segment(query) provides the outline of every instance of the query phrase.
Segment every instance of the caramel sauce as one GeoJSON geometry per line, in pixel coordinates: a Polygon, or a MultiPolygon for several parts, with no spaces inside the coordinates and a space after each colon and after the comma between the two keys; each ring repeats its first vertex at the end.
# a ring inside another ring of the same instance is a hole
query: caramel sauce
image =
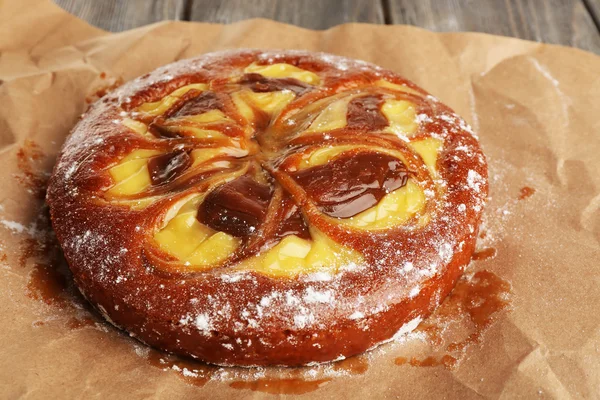
{"type": "Polygon", "coordinates": [[[523,200],[531,196],[535,193],[535,189],[527,186],[520,188],[520,194],[518,198],[519,200],[523,200]]]}
{"type": "MultiPolygon", "coordinates": [[[[301,376],[302,368],[284,370],[286,377],[272,376],[249,380],[232,381],[229,386],[234,389],[244,389],[273,394],[303,394],[317,390],[325,384],[332,380],[332,378],[324,378],[312,380],[306,380],[301,376]]],[[[170,354],[163,353],[149,348],[147,359],[148,364],[164,371],[171,370],[175,372],[179,378],[189,384],[201,387],[211,380],[220,367],[209,365],[196,360],[186,359],[170,354]]],[[[335,369],[340,370],[346,370],[354,374],[364,373],[368,367],[367,361],[359,357],[354,357],[336,364],[335,369]]],[[[275,369],[274,374],[280,373],[275,369]]]]}
{"type": "Polygon", "coordinates": [[[401,365],[408,364],[415,367],[430,367],[443,366],[448,369],[453,369],[457,363],[457,359],[450,355],[445,355],[440,358],[438,358],[431,356],[425,358],[421,360],[414,357],[413,356],[410,360],[404,357],[399,357],[395,359],[395,365],[401,365]]]}
{"type": "MultiPolygon", "coordinates": [[[[260,132],[264,132],[268,127],[271,122],[271,118],[270,114],[265,111],[261,109],[257,106],[249,103],[250,108],[251,108],[254,115],[254,120],[252,123],[252,125],[256,131],[260,132]]],[[[266,145],[266,141],[262,141],[262,137],[256,137],[257,141],[262,145],[266,145]]]]}
{"type": "Polygon", "coordinates": [[[443,335],[444,331],[444,326],[440,324],[431,323],[431,319],[435,318],[435,311],[434,314],[431,316],[421,324],[420,324],[416,330],[416,332],[424,333],[428,340],[431,345],[435,347],[440,347],[444,345],[445,339],[443,335]]]}
{"type": "Polygon", "coordinates": [[[37,144],[30,140],[26,140],[21,148],[17,152],[17,166],[21,173],[14,177],[27,188],[39,199],[44,199],[49,175],[40,170],[40,163],[45,157],[45,155],[37,144]]]}
{"type": "Polygon", "coordinates": [[[297,378],[279,379],[270,379],[266,378],[252,381],[240,381],[232,382],[229,386],[235,389],[245,389],[272,394],[292,394],[299,395],[315,391],[332,380],[330,378],[311,380],[306,380],[297,378]]]}
{"type": "Polygon", "coordinates": [[[382,114],[381,109],[383,102],[380,96],[371,95],[354,98],[348,105],[347,116],[347,127],[350,129],[357,129],[380,130],[388,126],[389,123],[386,117],[382,114]]]}
{"type": "Polygon", "coordinates": [[[23,269],[31,264],[31,270],[26,288],[26,293],[28,297],[46,304],[58,306],[62,308],[71,304],[68,300],[74,298],[75,291],[70,285],[70,271],[67,266],[56,238],[53,234],[47,207],[41,202],[38,209],[39,213],[33,224],[36,228],[37,233],[35,237],[26,237],[21,240],[17,257],[17,264],[23,269]]]}
{"type": "Polygon", "coordinates": [[[149,131],[157,138],[162,138],[166,139],[175,138],[180,138],[184,136],[177,131],[171,130],[157,123],[153,122],[148,125],[149,131]]]}
{"type": "Polygon", "coordinates": [[[485,260],[490,259],[496,256],[497,252],[496,248],[491,247],[490,248],[486,248],[475,252],[472,256],[472,260],[485,260]]]}
{"type": "Polygon", "coordinates": [[[17,261],[18,265],[25,268],[28,259],[34,257],[40,253],[40,247],[43,246],[43,243],[39,243],[39,241],[35,239],[31,238],[25,238],[21,240],[20,249],[17,261]]]}
{"type": "Polygon", "coordinates": [[[169,118],[175,118],[201,114],[211,110],[219,109],[223,109],[224,106],[223,101],[215,92],[209,91],[201,92],[197,90],[192,90],[185,94],[189,96],[195,96],[183,102],[181,107],[177,109],[169,110],[169,118]]]}
{"type": "Polygon", "coordinates": [[[282,203],[282,207],[285,211],[285,215],[276,232],[274,237],[281,238],[290,235],[295,235],[304,239],[310,239],[311,237],[306,223],[299,207],[295,205],[288,196],[282,203]]]}
{"type": "Polygon", "coordinates": [[[363,374],[367,371],[369,366],[368,359],[363,356],[354,356],[337,362],[333,365],[333,369],[337,371],[345,371],[350,373],[354,375],[363,374]]]}
{"type": "Polygon", "coordinates": [[[176,177],[181,174],[191,166],[193,162],[187,151],[183,150],[176,150],[176,151],[151,158],[148,163],[148,170],[150,175],[151,181],[153,185],[158,185],[166,183],[172,180],[176,177]]]}
{"type": "Polygon", "coordinates": [[[248,236],[257,231],[264,221],[272,192],[269,186],[258,182],[250,176],[246,175],[224,184],[208,194],[200,206],[197,217],[200,222],[218,231],[222,231],[236,237],[248,236]]]}
{"type": "MultiPolygon", "coordinates": [[[[269,377],[252,378],[251,370],[242,369],[239,371],[248,371],[249,373],[246,379],[232,382],[228,385],[233,389],[248,390],[272,394],[302,394],[315,391],[334,379],[329,377],[324,377],[316,379],[307,379],[303,377],[304,368],[287,368],[282,370],[274,369],[269,371],[269,377]]],[[[214,375],[221,368],[190,359],[184,359],[177,356],[149,349],[147,360],[148,364],[163,370],[172,370],[185,382],[198,386],[204,386],[214,375]]],[[[356,356],[334,363],[331,368],[336,371],[345,371],[353,375],[365,374],[369,366],[368,359],[363,356],[356,356]]]]}
{"type": "Polygon", "coordinates": [[[467,282],[459,282],[450,296],[450,301],[456,302],[457,306],[456,312],[466,312],[475,328],[473,333],[464,340],[459,342],[452,343],[448,348],[449,351],[461,350],[472,344],[479,343],[483,336],[484,330],[490,326],[496,313],[505,309],[509,306],[509,295],[511,291],[511,287],[509,283],[491,272],[485,271],[479,271],[467,282]]]}
{"type": "Polygon", "coordinates": [[[415,332],[422,333],[427,337],[431,354],[421,358],[414,356],[410,358],[399,357],[394,361],[398,365],[408,364],[417,367],[429,367],[442,366],[449,369],[455,368],[464,356],[466,350],[469,346],[480,343],[486,330],[491,326],[499,313],[510,307],[511,284],[489,271],[483,270],[477,272],[470,278],[465,277],[461,278],[452,292],[428,319],[417,328],[415,332]]]}
{"type": "Polygon", "coordinates": [[[386,154],[371,152],[361,152],[354,154],[343,154],[335,158],[326,164],[316,166],[301,170],[293,174],[293,178],[301,185],[311,199],[324,214],[339,218],[349,218],[375,205],[388,193],[404,186],[408,182],[409,173],[404,164],[398,159],[386,154]]]}
{"type": "Polygon", "coordinates": [[[173,355],[167,354],[154,350],[150,350],[147,358],[148,364],[163,370],[169,369],[175,371],[181,379],[190,384],[201,387],[205,385],[211,378],[214,373],[218,368],[199,362],[191,360],[183,359],[173,355]]]}
{"type": "Polygon", "coordinates": [[[57,272],[52,266],[41,264],[35,264],[33,270],[31,271],[27,285],[27,293],[30,298],[43,302],[49,305],[60,305],[64,304],[65,300],[64,294],[67,288],[67,283],[65,277],[57,272]]]}
{"type": "MultiPolygon", "coordinates": [[[[30,226],[35,227],[36,235],[23,237],[20,241],[18,250],[16,254],[16,264],[21,268],[31,267],[25,289],[27,297],[58,309],[75,314],[66,321],[65,327],[72,330],[95,325],[95,320],[90,316],[81,316],[81,310],[89,308],[73,285],[70,271],[63,256],[62,251],[52,230],[49,211],[44,201],[48,174],[41,166],[46,157],[37,144],[32,141],[26,141],[21,149],[17,153],[17,166],[21,173],[14,176],[33,196],[31,203],[34,216],[30,226]]],[[[32,326],[39,327],[46,325],[45,321],[35,321],[32,326]]],[[[0,257],[1,261],[6,261],[8,257],[3,253],[0,257]]]]}
{"type": "Polygon", "coordinates": [[[403,365],[407,363],[408,361],[409,360],[405,357],[397,357],[394,362],[395,362],[396,365],[403,365]]]}
{"type": "Polygon", "coordinates": [[[293,91],[296,95],[300,95],[310,90],[312,86],[294,78],[269,78],[257,73],[246,73],[240,81],[240,84],[248,87],[255,92],[269,92],[287,90],[293,91]]]}
{"type": "MultiPolygon", "coordinates": [[[[90,104],[101,98],[108,93],[115,89],[119,87],[124,83],[123,78],[119,77],[120,78],[113,79],[111,83],[104,85],[97,89],[90,95],[86,96],[85,101],[88,104],[90,104]]],[[[107,78],[106,73],[102,73],[98,76],[103,80],[107,78]]]]}
{"type": "MultiPolygon", "coordinates": [[[[28,238],[22,240],[17,260],[21,267],[32,266],[26,286],[26,295],[32,299],[61,310],[66,311],[72,315],[67,320],[64,326],[70,330],[75,330],[90,326],[95,326],[97,321],[92,315],[91,307],[85,302],[73,284],[70,271],[65,261],[55,237],[52,233],[47,209],[43,208],[35,223],[38,230],[38,235],[36,239],[28,238]],[[82,315],[82,310],[86,310],[90,314],[82,315]]],[[[45,321],[35,321],[32,326],[39,327],[45,325],[45,321]]]]}

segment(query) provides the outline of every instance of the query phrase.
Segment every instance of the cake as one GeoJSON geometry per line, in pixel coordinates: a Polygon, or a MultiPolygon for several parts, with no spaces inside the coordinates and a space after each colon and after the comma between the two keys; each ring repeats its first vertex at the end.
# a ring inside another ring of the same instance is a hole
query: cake
{"type": "Polygon", "coordinates": [[[50,181],[47,197],[54,229],[80,292],[108,321],[154,348],[220,365],[303,365],[332,361],[355,355],[413,330],[448,294],[471,259],[487,193],[487,163],[474,133],[464,120],[427,92],[392,72],[365,62],[327,54],[296,51],[235,50],[208,54],[170,64],[131,81],[101,98],[83,115],[64,144],[50,181]]]}

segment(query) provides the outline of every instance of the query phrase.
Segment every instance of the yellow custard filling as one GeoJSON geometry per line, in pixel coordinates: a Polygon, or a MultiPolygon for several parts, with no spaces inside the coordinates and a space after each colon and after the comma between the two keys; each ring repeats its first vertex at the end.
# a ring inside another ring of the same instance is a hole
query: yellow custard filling
{"type": "Polygon", "coordinates": [[[161,151],[155,150],[135,150],[125,157],[115,166],[109,169],[109,173],[115,183],[107,192],[110,196],[124,196],[136,194],[142,192],[151,185],[150,175],[147,166],[149,158],[159,155],[161,151]]]}
{"type": "Polygon", "coordinates": [[[402,225],[423,209],[426,201],[424,193],[420,186],[415,183],[412,179],[409,179],[406,185],[386,195],[380,200],[378,204],[350,218],[339,220],[341,224],[358,228],[367,229],[384,229],[402,225]]]}
{"type": "Polygon", "coordinates": [[[274,246],[262,254],[242,262],[235,268],[241,270],[252,270],[267,275],[281,277],[293,277],[303,274],[308,274],[318,272],[335,273],[345,267],[362,264],[363,258],[359,253],[335,242],[322,233],[315,229],[311,229],[312,240],[307,240],[294,235],[287,236],[274,246]]]}
{"type": "MultiPolygon", "coordinates": [[[[161,226],[152,236],[153,244],[191,270],[204,270],[220,264],[234,254],[245,243],[242,239],[211,228],[198,220],[198,211],[205,194],[197,194],[171,209],[161,226]]],[[[228,91],[232,104],[247,122],[254,122],[259,117],[276,118],[284,109],[289,110],[289,119],[282,124],[293,128],[295,134],[327,132],[348,126],[349,108],[354,98],[373,95],[373,89],[355,89],[351,92],[341,92],[307,105],[301,110],[286,109],[298,96],[291,90],[279,90],[268,92],[255,92],[243,87],[228,91]]],[[[233,266],[234,270],[251,270],[268,276],[293,278],[299,275],[320,272],[335,273],[346,267],[363,263],[361,254],[336,242],[310,225],[311,240],[292,235],[286,236],[278,242],[233,266]]],[[[375,95],[384,100],[379,111],[389,122],[382,132],[399,136],[420,157],[433,178],[438,177],[437,162],[444,142],[436,138],[412,139],[419,129],[415,103],[392,95],[389,90],[424,97],[421,93],[407,86],[380,80],[374,83],[375,95]]],[[[239,118],[226,115],[221,108],[164,120],[159,117],[160,128],[188,138],[207,139],[230,139],[231,143],[218,148],[195,148],[188,153],[192,160],[190,168],[205,170],[218,162],[210,163],[217,157],[222,166],[232,164],[225,157],[239,158],[248,155],[248,151],[235,146],[234,141],[218,129],[219,124],[237,124],[239,118]]],[[[405,185],[384,195],[377,204],[351,217],[343,218],[328,217],[332,223],[365,231],[387,229],[401,226],[415,216],[420,216],[421,224],[428,221],[423,212],[427,201],[424,190],[413,177],[409,177],[405,185]]],[[[127,196],[142,193],[152,185],[148,165],[149,159],[164,153],[158,150],[135,150],[107,170],[114,183],[106,192],[109,198],[127,202],[127,196]]],[[[406,163],[402,151],[362,144],[325,145],[304,155],[296,167],[298,171],[326,164],[348,150],[361,150],[387,153],[406,163]]],[[[275,79],[292,78],[311,85],[319,85],[322,81],[317,74],[286,63],[263,65],[254,63],[247,66],[243,71],[275,79]]],[[[160,100],[140,105],[135,111],[147,116],[154,117],[162,115],[191,90],[204,91],[209,89],[209,84],[189,84],[175,90],[160,100]]],[[[125,117],[121,123],[141,136],[152,136],[145,123],[125,117]]],[[[153,202],[155,198],[137,200],[144,206],[153,202]]],[[[226,171],[222,178],[229,182],[235,176],[226,171]]],[[[244,126],[248,133],[253,131],[252,126],[244,126]]],[[[267,179],[260,184],[271,184],[267,179]]]]}
{"type": "Polygon", "coordinates": [[[155,233],[153,238],[161,250],[177,258],[192,269],[209,267],[223,261],[235,251],[240,244],[239,239],[225,233],[216,231],[197,221],[197,213],[202,197],[198,196],[186,202],[178,211],[176,215],[168,221],[164,227],[155,233]]]}
{"type": "Polygon", "coordinates": [[[162,114],[166,111],[182,97],[183,95],[191,90],[203,91],[207,89],[208,85],[201,83],[197,84],[192,84],[181,87],[175,90],[168,95],[161,99],[155,102],[145,103],[139,106],[136,111],[144,113],[150,116],[157,116],[162,114]]]}
{"type": "Polygon", "coordinates": [[[400,136],[409,136],[417,130],[418,125],[416,121],[416,115],[415,108],[413,103],[405,100],[401,100],[387,99],[382,106],[382,113],[385,115],[389,122],[389,127],[385,130],[400,136]]]}
{"type": "Polygon", "coordinates": [[[321,82],[319,76],[314,73],[297,67],[286,63],[279,63],[268,65],[257,65],[255,62],[245,68],[244,73],[256,73],[269,78],[293,78],[312,85],[317,85],[321,82]]]}

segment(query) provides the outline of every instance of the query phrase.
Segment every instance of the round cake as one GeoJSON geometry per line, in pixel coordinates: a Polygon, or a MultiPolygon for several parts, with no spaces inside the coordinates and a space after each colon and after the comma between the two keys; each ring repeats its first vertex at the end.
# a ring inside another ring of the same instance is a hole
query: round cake
{"type": "Polygon", "coordinates": [[[354,355],[414,329],[446,297],[471,258],[488,189],[486,161],[472,129],[448,107],[411,82],[372,64],[327,54],[296,51],[237,50],[209,54],[167,65],[123,85],[91,106],[72,131],[58,160],[46,195],[55,231],[80,292],[112,323],[143,342],[166,351],[220,365],[301,365],[335,360],[354,355]]]}

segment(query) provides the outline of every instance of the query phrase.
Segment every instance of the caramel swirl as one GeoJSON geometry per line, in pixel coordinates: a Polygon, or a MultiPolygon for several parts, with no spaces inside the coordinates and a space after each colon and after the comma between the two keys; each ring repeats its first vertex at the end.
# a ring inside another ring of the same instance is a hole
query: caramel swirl
{"type": "Polygon", "coordinates": [[[361,152],[355,155],[343,155],[325,164],[302,170],[293,175],[294,179],[305,189],[309,197],[323,213],[333,217],[342,218],[349,218],[377,204],[387,194],[406,185],[408,178],[408,172],[405,166],[399,159],[386,154],[361,152]]]}
{"type": "Polygon", "coordinates": [[[347,119],[347,125],[349,128],[370,130],[380,130],[388,126],[389,122],[383,114],[381,108],[383,101],[380,96],[369,95],[355,98],[348,104],[347,119]]]}
{"type": "Polygon", "coordinates": [[[188,153],[183,150],[176,150],[176,151],[158,156],[153,158],[149,161],[148,166],[151,181],[153,185],[159,185],[170,181],[187,169],[192,165],[192,161],[188,153]]]}
{"type": "Polygon", "coordinates": [[[243,176],[221,186],[209,193],[201,205],[197,216],[198,220],[213,229],[224,232],[237,237],[249,236],[258,230],[264,221],[271,196],[271,188],[267,185],[259,183],[249,176],[243,176]]]}
{"type": "Polygon", "coordinates": [[[255,92],[269,92],[287,90],[294,92],[296,95],[300,95],[311,89],[311,86],[293,78],[270,79],[256,73],[251,73],[249,74],[245,74],[240,83],[248,87],[255,92]]]}
{"type": "Polygon", "coordinates": [[[329,81],[316,70],[310,70],[283,63],[269,64],[251,63],[239,71],[231,71],[229,80],[207,81],[180,86],[165,96],[146,101],[136,107],[137,119],[126,125],[157,146],[157,150],[136,150],[109,170],[115,184],[108,192],[113,200],[145,207],[162,199],[165,194],[181,193],[179,204],[159,228],[152,245],[162,252],[181,261],[184,270],[201,266],[230,266],[263,263],[304,263],[317,247],[325,260],[342,251],[360,258],[362,251],[353,241],[339,236],[340,227],[355,236],[405,225],[425,224],[432,207],[424,193],[441,190],[435,187],[436,160],[443,143],[420,132],[415,115],[417,109],[427,110],[428,102],[415,91],[390,82],[372,81],[345,89],[345,82],[329,81]],[[208,242],[224,251],[217,252],[205,246],[208,242]],[[184,244],[191,234],[191,244],[184,244]]]}

